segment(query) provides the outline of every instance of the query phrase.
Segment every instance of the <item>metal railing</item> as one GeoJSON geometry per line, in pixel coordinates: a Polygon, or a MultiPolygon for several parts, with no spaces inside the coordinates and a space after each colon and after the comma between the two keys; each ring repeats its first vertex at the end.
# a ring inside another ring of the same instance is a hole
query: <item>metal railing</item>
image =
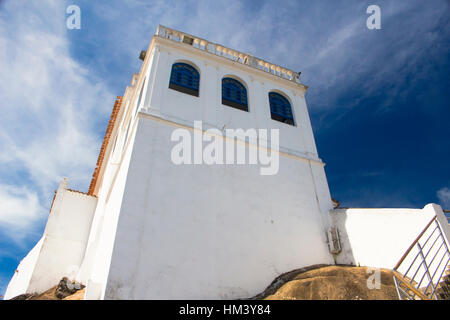
{"type": "Polygon", "coordinates": [[[442,279],[449,266],[450,258],[450,253],[443,232],[435,215],[411,245],[393,269],[395,283],[399,299],[415,300],[420,299],[425,300],[440,299],[438,292],[439,288],[445,283],[442,279]]]}

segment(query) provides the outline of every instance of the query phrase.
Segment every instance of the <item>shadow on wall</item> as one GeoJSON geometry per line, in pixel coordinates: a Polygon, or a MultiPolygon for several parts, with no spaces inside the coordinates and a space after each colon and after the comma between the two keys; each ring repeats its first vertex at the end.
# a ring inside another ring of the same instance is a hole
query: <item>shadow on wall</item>
{"type": "MultiPolygon", "coordinates": [[[[333,254],[333,258],[336,265],[360,266],[355,262],[355,258],[353,254],[351,243],[349,239],[349,235],[345,227],[347,219],[346,209],[340,209],[336,208],[329,211],[330,218],[330,222],[331,226],[335,228],[339,241],[340,248],[340,252],[333,254]]],[[[328,238],[332,237],[328,233],[328,238]]],[[[329,251],[332,252],[332,250],[329,251]]]]}

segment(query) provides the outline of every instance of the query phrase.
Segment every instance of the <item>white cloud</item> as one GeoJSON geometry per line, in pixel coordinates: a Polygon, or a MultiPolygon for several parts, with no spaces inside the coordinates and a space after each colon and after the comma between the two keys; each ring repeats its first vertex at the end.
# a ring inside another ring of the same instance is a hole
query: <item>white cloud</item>
{"type": "Polygon", "coordinates": [[[36,222],[44,216],[46,211],[39,203],[37,192],[24,187],[20,187],[4,185],[0,185],[0,226],[13,240],[20,240],[27,236],[30,229],[33,229],[36,222]]]}
{"type": "Polygon", "coordinates": [[[84,67],[71,56],[71,44],[68,38],[68,32],[77,32],[67,30],[65,24],[66,15],[64,2],[43,0],[30,2],[10,1],[3,3],[0,15],[0,164],[0,231],[20,245],[25,245],[29,239],[36,237],[46,218],[51,197],[62,177],[68,176],[71,187],[83,190],[87,189],[95,165],[100,143],[98,135],[99,129],[94,126],[102,119],[106,119],[114,104],[114,95],[109,92],[102,79],[97,79],[84,67]]]}
{"type": "Polygon", "coordinates": [[[437,191],[437,196],[439,200],[440,204],[443,208],[443,209],[447,209],[450,210],[450,188],[445,187],[437,191]]]}
{"type": "Polygon", "coordinates": [[[9,1],[5,3],[2,14],[9,19],[0,19],[0,92],[1,100],[0,137],[0,164],[9,171],[25,172],[46,198],[63,176],[69,176],[72,185],[87,188],[96,160],[99,144],[94,127],[99,115],[106,116],[110,111],[114,102],[114,97],[99,79],[93,78],[87,70],[71,57],[67,32],[75,32],[65,29],[65,8],[63,2],[48,1],[30,2],[25,10],[18,2],[9,1]]]}

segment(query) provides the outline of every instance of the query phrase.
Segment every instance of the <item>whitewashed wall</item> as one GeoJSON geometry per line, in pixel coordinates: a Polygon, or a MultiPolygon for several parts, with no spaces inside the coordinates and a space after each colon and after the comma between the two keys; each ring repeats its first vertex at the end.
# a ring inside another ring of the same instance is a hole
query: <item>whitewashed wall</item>
{"type": "MultiPolygon", "coordinates": [[[[94,217],[86,251],[80,270],[77,276],[77,280],[86,284],[86,290],[85,299],[101,299],[104,294],[115,237],[118,217],[122,203],[122,199],[128,172],[128,167],[133,147],[136,122],[137,96],[143,82],[145,74],[135,74],[131,86],[127,88],[122,100],[122,105],[114,126],[110,141],[105,153],[105,158],[98,182],[98,202],[94,217]]],[[[146,70],[145,63],[142,70],[146,70]]]]}
{"type": "Polygon", "coordinates": [[[334,225],[338,227],[340,237],[343,251],[336,257],[337,263],[346,264],[353,264],[357,265],[392,269],[400,259],[408,248],[435,215],[437,215],[440,222],[441,227],[446,235],[448,244],[449,234],[449,227],[441,208],[437,205],[433,204],[429,204],[422,209],[360,209],[356,208],[332,210],[330,213],[331,220],[334,225]]]}
{"type": "Polygon", "coordinates": [[[7,299],[23,293],[40,293],[56,285],[61,278],[65,276],[74,279],[81,264],[87,243],[91,222],[97,202],[97,198],[67,189],[67,180],[65,179],[58,188],[42,239],[38,243],[21,263],[16,274],[9,285],[5,297],[7,299]],[[15,278],[19,276],[20,280],[15,278]]]}
{"type": "MultiPolygon", "coordinates": [[[[173,127],[161,122],[143,118],[139,123],[116,235],[113,254],[104,299],[226,299],[250,297],[262,291],[276,276],[293,269],[318,263],[332,263],[332,257],[328,252],[323,225],[315,193],[311,169],[308,161],[281,156],[279,174],[272,176],[261,176],[257,165],[230,165],[226,166],[190,165],[174,165],[170,160],[170,137],[173,127]]],[[[326,181],[315,181],[319,185],[324,185],[326,181]]]]}
{"type": "MultiPolygon", "coordinates": [[[[111,175],[114,182],[110,188],[102,189],[101,197],[104,202],[98,209],[96,213],[100,215],[101,221],[94,239],[93,260],[86,260],[90,268],[90,272],[88,278],[85,299],[99,299],[103,298],[107,278],[109,271],[112,252],[114,243],[117,241],[116,231],[118,219],[123,205],[122,200],[125,184],[127,180],[129,159],[133,150],[131,146],[125,150],[124,157],[119,168],[111,175]]],[[[133,140],[131,136],[130,142],[133,140]]]]}
{"type": "Polygon", "coordinates": [[[22,259],[13,276],[8,285],[4,298],[6,300],[13,298],[21,294],[26,293],[37,261],[41,250],[44,239],[44,237],[42,237],[29,253],[22,259]]]}

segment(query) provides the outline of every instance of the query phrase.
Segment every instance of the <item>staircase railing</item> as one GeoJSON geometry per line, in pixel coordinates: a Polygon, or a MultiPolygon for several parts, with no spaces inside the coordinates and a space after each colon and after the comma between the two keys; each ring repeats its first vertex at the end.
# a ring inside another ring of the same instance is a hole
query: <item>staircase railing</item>
{"type": "Polygon", "coordinates": [[[394,268],[394,281],[396,286],[399,299],[414,300],[420,299],[425,300],[449,298],[445,294],[448,293],[448,284],[443,280],[446,273],[449,268],[450,254],[445,237],[436,216],[435,215],[410,246],[394,268]]]}

